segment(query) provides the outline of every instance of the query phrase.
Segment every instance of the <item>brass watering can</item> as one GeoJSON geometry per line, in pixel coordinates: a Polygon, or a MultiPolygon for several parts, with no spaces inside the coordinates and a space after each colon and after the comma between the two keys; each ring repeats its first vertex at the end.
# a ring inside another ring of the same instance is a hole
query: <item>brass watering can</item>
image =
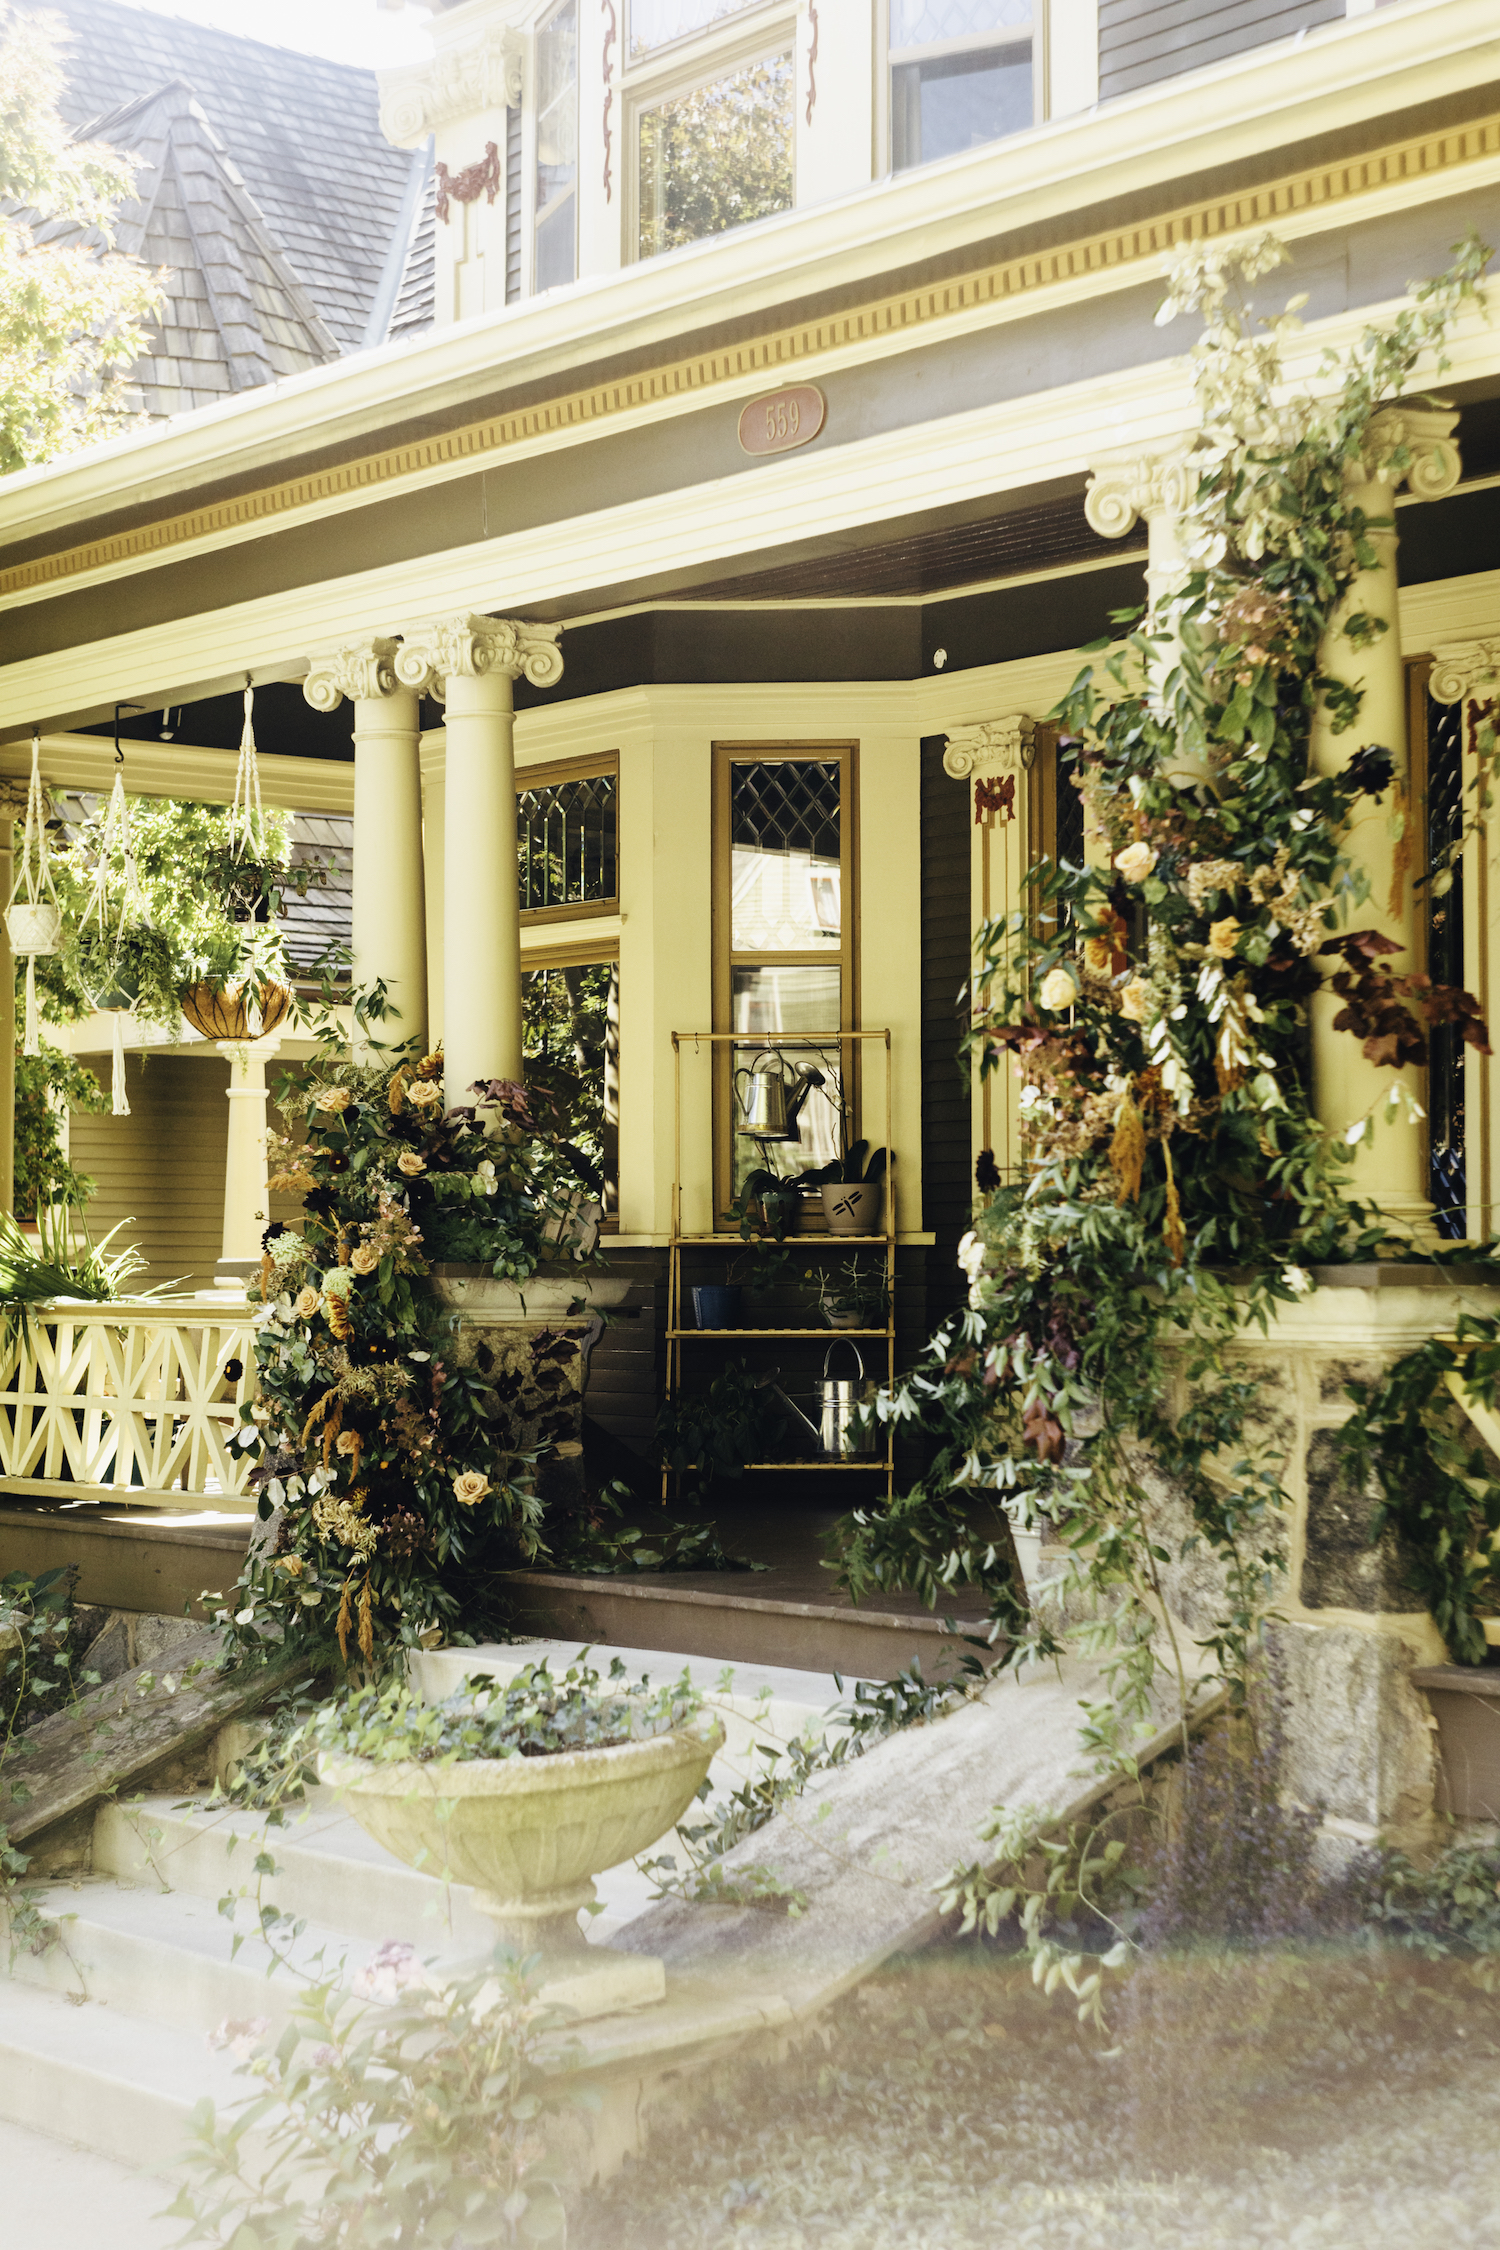
{"type": "Polygon", "coordinates": [[[825,1083],[824,1075],[814,1067],[804,1071],[788,1070],[777,1052],[767,1049],[752,1064],[733,1073],[742,1119],[737,1129],[740,1134],[764,1142],[798,1140],[798,1114],[811,1091],[825,1083]]]}

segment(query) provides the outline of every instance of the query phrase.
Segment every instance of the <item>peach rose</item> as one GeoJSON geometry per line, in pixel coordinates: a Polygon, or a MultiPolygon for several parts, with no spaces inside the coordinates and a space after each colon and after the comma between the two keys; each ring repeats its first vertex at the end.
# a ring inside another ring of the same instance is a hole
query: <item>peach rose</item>
{"type": "Polygon", "coordinates": [[[397,1169],[403,1174],[409,1177],[414,1177],[424,1173],[426,1168],[424,1159],[414,1151],[406,1150],[401,1153],[397,1159],[397,1169]]]}
{"type": "Polygon", "coordinates": [[[487,1476],[477,1471],[466,1471],[454,1477],[453,1482],[454,1494],[459,1503],[466,1506],[475,1505],[488,1495],[490,1486],[487,1476]]]}
{"type": "Polygon", "coordinates": [[[320,1292],[314,1287],[306,1286],[299,1293],[294,1302],[293,1311],[298,1318],[306,1320],[313,1318],[319,1309],[322,1301],[320,1292]]]}
{"type": "Polygon", "coordinates": [[[368,1275],[376,1269],[379,1263],[378,1255],[369,1245],[362,1245],[353,1251],[350,1258],[350,1267],[355,1274],[363,1276],[368,1275]]]}
{"type": "Polygon", "coordinates": [[[329,1113],[340,1113],[347,1109],[352,1099],[351,1090],[343,1087],[321,1088],[314,1096],[312,1105],[317,1111],[329,1113]]]}
{"type": "Polygon", "coordinates": [[[438,1083],[418,1080],[408,1088],[408,1097],[412,1105],[419,1109],[434,1109],[441,1106],[443,1101],[443,1089],[438,1083]]]}

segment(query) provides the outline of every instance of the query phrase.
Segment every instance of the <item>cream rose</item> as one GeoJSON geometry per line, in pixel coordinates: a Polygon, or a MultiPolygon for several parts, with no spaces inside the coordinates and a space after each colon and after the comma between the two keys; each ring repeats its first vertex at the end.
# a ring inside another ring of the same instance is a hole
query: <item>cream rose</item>
{"type": "Polygon", "coordinates": [[[320,1291],[308,1285],[300,1291],[293,1304],[293,1312],[296,1317],[305,1320],[313,1318],[318,1311],[322,1301],[320,1291]]]}
{"type": "Polygon", "coordinates": [[[407,1088],[407,1098],[413,1106],[422,1109],[435,1109],[443,1104],[443,1091],[441,1085],[428,1081],[417,1081],[407,1088]]]}
{"type": "Polygon", "coordinates": [[[362,1245],[353,1251],[350,1258],[350,1268],[355,1274],[363,1276],[370,1274],[377,1268],[379,1261],[377,1253],[367,1245],[362,1245]]]}
{"type": "Polygon", "coordinates": [[[1072,974],[1063,965],[1055,965],[1041,982],[1038,994],[1039,1004],[1048,1011],[1059,1012],[1075,1005],[1078,995],[1078,987],[1072,974]]]}
{"type": "Polygon", "coordinates": [[[414,1151],[406,1150],[401,1153],[397,1159],[397,1169],[403,1174],[409,1177],[414,1177],[424,1173],[426,1168],[424,1159],[414,1151]]]}
{"type": "Polygon", "coordinates": [[[466,1506],[475,1505],[488,1495],[490,1486],[487,1476],[477,1471],[466,1471],[454,1477],[453,1482],[454,1494],[459,1503],[466,1506]]]}
{"type": "Polygon", "coordinates": [[[1128,883],[1140,883],[1150,875],[1156,864],[1157,855],[1151,846],[1144,842],[1137,842],[1125,848],[1114,856],[1113,865],[1128,883]]]}
{"type": "Polygon", "coordinates": [[[340,1113],[347,1109],[352,1099],[351,1090],[343,1087],[324,1087],[314,1096],[312,1106],[320,1112],[340,1113]]]}

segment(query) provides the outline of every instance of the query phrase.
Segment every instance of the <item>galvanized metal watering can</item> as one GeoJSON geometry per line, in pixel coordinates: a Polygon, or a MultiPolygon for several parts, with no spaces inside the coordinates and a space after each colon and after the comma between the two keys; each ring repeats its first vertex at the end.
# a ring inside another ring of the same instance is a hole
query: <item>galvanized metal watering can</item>
{"type": "Polygon", "coordinates": [[[866,1374],[860,1352],[850,1338],[838,1338],[827,1348],[822,1381],[817,1385],[819,1417],[816,1425],[777,1383],[772,1385],[780,1399],[813,1435],[826,1455],[836,1458],[862,1455],[874,1451],[877,1436],[874,1426],[859,1420],[866,1374]],[[832,1353],[841,1343],[854,1353],[859,1374],[853,1379],[830,1379],[829,1369],[832,1353]]]}
{"type": "Polygon", "coordinates": [[[741,1135],[763,1141],[790,1141],[798,1139],[798,1115],[810,1092],[826,1082],[822,1073],[813,1067],[805,1071],[788,1070],[778,1052],[767,1049],[751,1065],[733,1073],[743,1121],[737,1129],[741,1135]]]}

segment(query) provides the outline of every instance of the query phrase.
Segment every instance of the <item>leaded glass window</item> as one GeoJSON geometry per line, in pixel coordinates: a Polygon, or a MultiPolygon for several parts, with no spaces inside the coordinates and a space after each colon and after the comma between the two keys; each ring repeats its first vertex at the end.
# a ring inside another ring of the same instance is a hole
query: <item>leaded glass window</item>
{"type": "Polygon", "coordinates": [[[613,903],[618,895],[617,836],[617,775],[613,770],[534,781],[528,786],[523,771],[517,804],[520,905],[523,914],[613,903]]]}

